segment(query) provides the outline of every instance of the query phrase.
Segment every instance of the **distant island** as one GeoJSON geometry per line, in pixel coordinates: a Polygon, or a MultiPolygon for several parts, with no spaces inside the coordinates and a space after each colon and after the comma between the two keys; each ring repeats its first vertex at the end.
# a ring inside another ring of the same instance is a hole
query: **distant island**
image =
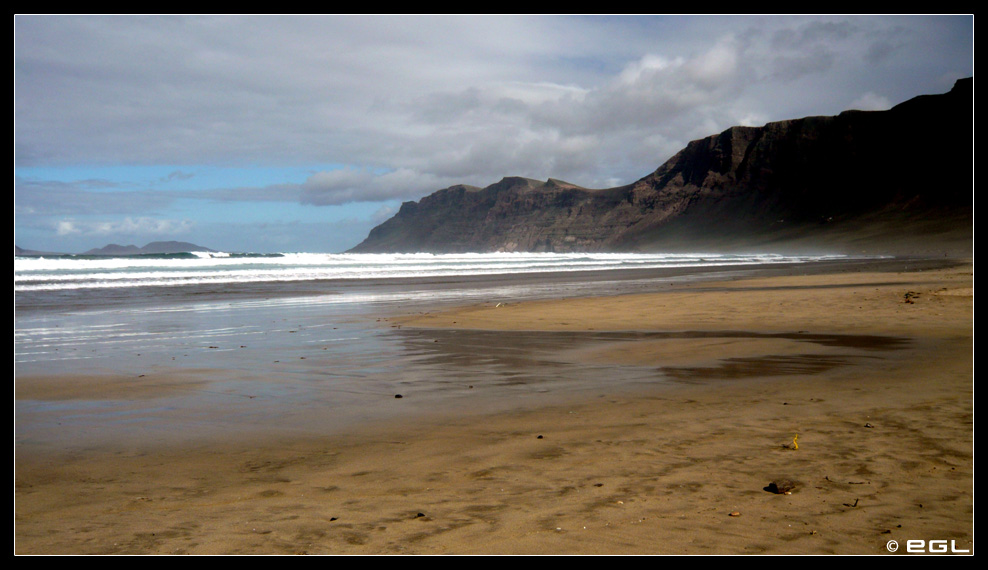
{"type": "Polygon", "coordinates": [[[757,247],[906,251],[943,248],[965,251],[973,246],[973,78],[958,80],[950,93],[915,97],[887,111],[846,111],[837,116],[809,117],[770,123],[760,127],[735,127],[691,143],[649,175],[627,186],[605,189],[589,189],[551,178],[544,182],[511,176],[485,188],[457,185],[436,192],[416,202],[405,202],[395,216],[373,229],[367,238],[349,252],[487,252],[500,251],[565,252],[730,249],[757,247]]]}
{"type": "MultiPolygon", "coordinates": [[[[125,256],[155,254],[165,254],[199,252],[214,252],[214,250],[188,242],[172,241],[155,241],[141,247],[130,245],[123,246],[116,244],[109,244],[101,248],[91,249],[79,255],[103,256],[125,256]]],[[[44,252],[19,248],[15,244],[15,256],[52,255],[72,255],[63,253],[44,252]]]]}

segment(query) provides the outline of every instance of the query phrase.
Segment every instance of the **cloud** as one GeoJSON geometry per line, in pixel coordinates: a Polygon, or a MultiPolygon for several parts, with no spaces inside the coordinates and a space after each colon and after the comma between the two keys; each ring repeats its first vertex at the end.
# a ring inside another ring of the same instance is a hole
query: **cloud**
{"type": "Polygon", "coordinates": [[[145,213],[166,208],[173,202],[175,196],[157,192],[142,190],[114,190],[125,185],[117,182],[97,181],[92,179],[73,181],[44,180],[15,177],[15,214],[74,215],[104,215],[145,213]]]}
{"type": "Polygon", "coordinates": [[[371,222],[376,225],[384,222],[392,217],[397,211],[395,208],[389,205],[383,205],[373,213],[370,219],[371,222]]]}
{"type": "Polygon", "coordinates": [[[177,180],[189,180],[195,177],[195,173],[188,173],[177,170],[168,174],[167,176],[160,178],[160,182],[169,182],[177,180]]]}
{"type": "Polygon", "coordinates": [[[778,55],[772,58],[772,77],[785,82],[792,81],[806,75],[821,74],[832,68],[837,60],[837,55],[825,49],[812,52],[802,52],[790,54],[778,55]]]}
{"type": "Polygon", "coordinates": [[[320,206],[344,204],[354,202],[369,202],[391,200],[408,200],[456,183],[453,178],[445,178],[404,168],[388,172],[375,172],[369,169],[348,167],[341,169],[314,173],[301,186],[300,203],[320,206]]]}
{"type": "Polygon", "coordinates": [[[894,105],[885,97],[871,92],[867,92],[852,102],[848,108],[852,109],[869,111],[888,110],[894,105]]]}
{"type": "Polygon", "coordinates": [[[64,219],[55,222],[55,234],[60,237],[71,236],[173,236],[188,234],[194,227],[191,221],[147,218],[132,218],[128,217],[121,220],[101,221],[64,219]]]}
{"type": "MultiPolygon", "coordinates": [[[[215,200],[294,201],[312,205],[412,199],[459,182],[484,186],[508,175],[560,178],[596,188],[644,177],[689,142],[735,125],[841,112],[849,101],[878,106],[881,94],[889,103],[951,87],[944,70],[973,73],[973,26],[969,17],[675,17],[233,16],[228,17],[22,16],[16,17],[15,80],[16,161],[20,165],[99,163],[188,165],[165,178],[186,179],[195,165],[348,165],[314,172],[305,182],[216,189],[196,196],[215,200]]],[[[79,209],[140,213],[140,199],[150,208],[166,206],[163,199],[137,193],[72,204],[79,209]]],[[[18,185],[18,208],[71,211],[56,202],[52,185],[46,202],[18,185]]]]}

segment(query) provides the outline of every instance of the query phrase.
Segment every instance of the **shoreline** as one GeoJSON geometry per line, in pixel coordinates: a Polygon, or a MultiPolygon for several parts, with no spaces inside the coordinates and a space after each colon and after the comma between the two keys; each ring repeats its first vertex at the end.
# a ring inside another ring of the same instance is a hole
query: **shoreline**
{"type": "Polygon", "coordinates": [[[957,548],[973,550],[973,264],[910,273],[852,271],[674,283],[664,292],[470,306],[389,317],[386,325],[426,331],[515,330],[588,334],[592,331],[654,331],[678,335],[590,340],[578,350],[552,349],[551,357],[606,374],[615,367],[665,375],[671,381],[624,390],[590,390],[549,405],[462,414],[447,411],[381,422],[345,435],[260,434],[237,441],[95,450],[15,449],[15,553],[68,553],[553,554],[884,553],[887,540],[955,540],[957,548]],[[792,495],[776,495],[763,489],[776,478],[796,481],[792,495]],[[902,343],[876,344],[875,338],[900,339],[902,343]],[[785,448],[798,434],[798,449],[785,448]]]}
{"type": "MultiPolygon", "coordinates": [[[[857,271],[867,269],[882,271],[905,270],[915,271],[948,267],[963,263],[966,258],[912,256],[854,257],[804,263],[735,264],[649,269],[632,268],[599,270],[559,271],[462,276],[303,280],[299,281],[207,284],[111,289],[101,291],[101,308],[105,310],[145,305],[150,298],[156,306],[187,303],[191,297],[200,302],[230,301],[336,295],[347,293],[354,286],[376,289],[385,294],[413,290],[443,291],[461,289],[469,291],[485,290],[493,283],[502,288],[548,285],[552,288],[573,285],[577,290],[588,288],[592,294],[600,293],[603,285],[616,288],[617,294],[635,292],[629,283],[646,284],[657,281],[724,279],[734,275],[748,277],[754,275],[769,276],[857,271]]],[[[59,291],[21,291],[15,293],[15,313],[27,314],[56,312],[89,308],[91,301],[86,289],[59,291]]],[[[464,302],[453,299],[450,303],[457,304],[464,302]]]]}
{"type": "Polygon", "coordinates": [[[956,260],[871,260],[853,263],[824,263],[805,266],[765,267],[749,274],[710,280],[694,280],[668,284],[667,289],[647,292],[535,300],[514,304],[510,302],[462,305],[450,310],[405,315],[392,319],[398,325],[425,328],[516,330],[681,330],[718,328],[754,331],[791,331],[793,321],[835,332],[854,330],[882,332],[894,327],[937,327],[938,313],[913,311],[925,320],[920,323],[901,318],[903,308],[914,308],[919,294],[941,301],[950,296],[973,296],[973,262],[956,260]],[[958,272],[971,276],[971,284],[944,283],[944,276],[956,276],[958,272]],[[844,314],[844,310],[863,310],[866,304],[872,312],[844,314]],[[821,303],[835,303],[834,311],[821,310],[821,303]]]}

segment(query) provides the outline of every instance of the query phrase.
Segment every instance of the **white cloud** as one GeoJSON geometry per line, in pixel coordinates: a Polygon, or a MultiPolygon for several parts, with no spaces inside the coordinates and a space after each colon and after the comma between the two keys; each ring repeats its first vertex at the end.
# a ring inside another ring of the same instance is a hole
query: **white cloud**
{"type": "Polygon", "coordinates": [[[673,68],[679,68],[686,62],[681,56],[671,60],[659,55],[651,54],[647,54],[637,61],[629,63],[621,72],[617,78],[618,83],[626,85],[634,85],[641,81],[644,76],[658,72],[663,72],[673,68]]]}
{"type": "Polygon", "coordinates": [[[77,235],[82,236],[175,236],[187,234],[192,230],[193,226],[192,222],[185,220],[169,220],[144,217],[134,218],[127,217],[121,220],[104,221],[76,220],[69,219],[59,220],[55,223],[55,234],[61,237],[77,235]]]}
{"type": "Polygon", "coordinates": [[[727,37],[717,42],[713,48],[697,57],[688,66],[690,74],[699,84],[712,87],[718,87],[726,82],[732,82],[735,74],[738,70],[738,50],[733,37],[727,37]]]}
{"type": "Polygon", "coordinates": [[[55,229],[58,236],[67,236],[77,234],[82,234],[83,230],[74,222],[69,220],[61,220],[56,223],[55,229]]]}

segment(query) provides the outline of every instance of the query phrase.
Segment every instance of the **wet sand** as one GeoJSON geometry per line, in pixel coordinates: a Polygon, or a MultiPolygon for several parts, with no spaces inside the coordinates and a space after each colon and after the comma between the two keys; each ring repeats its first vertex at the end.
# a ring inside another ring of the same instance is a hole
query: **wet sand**
{"type": "MultiPolygon", "coordinates": [[[[399,327],[414,341],[445,345],[443,366],[454,369],[477,355],[476,343],[483,342],[523,371],[539,336],[569,339],[537,347],[540,364],[576,365],[602,378],[601,385],[545,404],[502,408],[497,411],[426,410],[400,420],[374,422],[346,433],[286,435],[275,430],[246,433],[241,437],[148,446],[139,442],[82,448],[18,446],[15,475],[15,552],[97,554],[730,554],[735,553],[884,554],[888,541],[931,540],[954,541],[955,549],[973,551],[973,265],[928,271],[841,272],[669,285],[669,291],[604,297],[477,305],[425,314],[394,315],[384,326],[399,327]],[[619,373],[666,379],[608,390],[606,378],[619,373]],[[790,494],[774,494],[764,488],[783,479],[796,483],[790,494]]],[[[147,391],[90,378],[18,388],[16,398],[75,398],[103,389],[151,398],[157,388],[171,394],[181,379],[142,384],[147,391]]],[[[414,404],[413,396],[392,404],[414,404]]]]}

